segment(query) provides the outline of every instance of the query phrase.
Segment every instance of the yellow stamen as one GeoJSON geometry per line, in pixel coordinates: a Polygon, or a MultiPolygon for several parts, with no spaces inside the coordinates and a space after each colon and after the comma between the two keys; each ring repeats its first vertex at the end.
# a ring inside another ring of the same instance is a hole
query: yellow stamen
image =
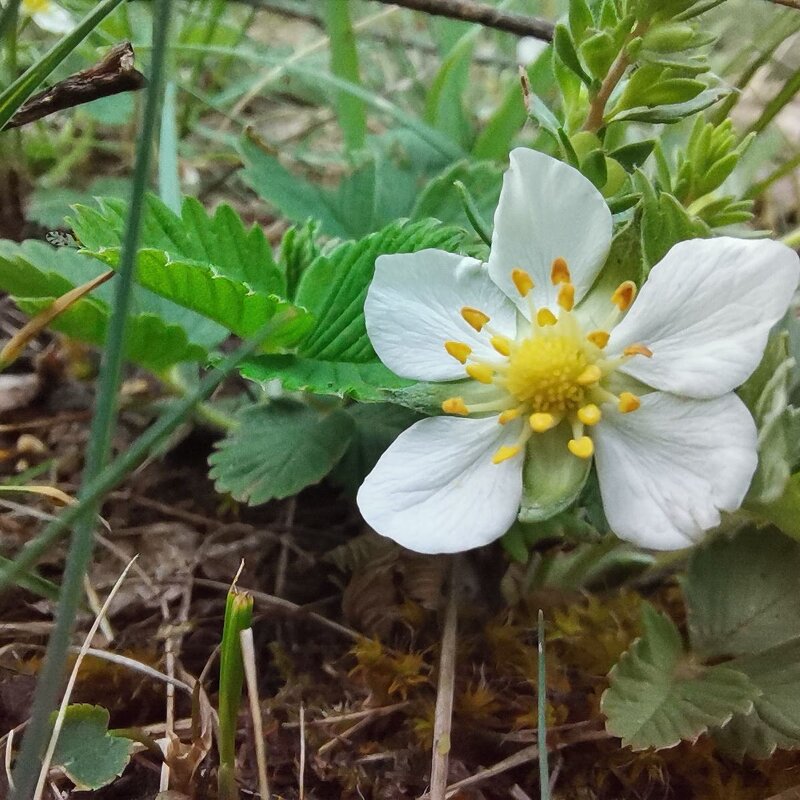
{"type": "Polygon", "coordinates": [[[526,297],[534,287],[534,282],[527,272],[518,268],[513,269],[511,274],[512,280],[517,290],[522,297],[526,297]]]}
{"type": "Polygon", "coordinates": [[[445,413],[466,416],[470,413],[462,397],[447,398],[442,404],[441,407],[445,413]]]}
{"type": "Polygon", "coordinates": [[[491,338],[490,342],[495,351],[506,357],[510,355],[511,349],[511,343],[505,336],[496,335],[491,338]]]}
{"type": "Polygon", "coordinates": [[[623,350],[623,354],[626,356],[642,355],[650,359],[653,355],[653,352],[646,346],[642,344],[635,344],[627,347],[623,350]]]}
{"type": "Polygon", "coordinates": [[[637,288],[633,281],[628,280],[620,284],[614,292],[611,299],[620,311],[624,311],[628,309],[632,303],[636,295],[637,288]]]}
{"type": "Polygon", "coordinates": [[[546,308],[542,308],[538,310],[536,317],[536,322],[541,327],[556,325],[557,319],[550,309],[546,308]]]}
{"type": "Polygon", "coordinates": [[[599,381],[602,376],[602,371],[597,365],[591,364],[585,368],[583,372],[577,377],[576,382],[582,386],[588,386],[599,381]]]}
{"type": "Polygon", "coordinates": [[[520,452],[521,448],[519,445],[508,446],[508,444],[500,447],[491,460],[495,464],[499,464],[502,462],[514,457],[520,452]]]}
{"type": "Polygon", "coordinates": [[[571,282],[571,277],[568,265],[565,259],[561,257],[558,257],[553,260],[551,268],[551,280],[554,285],[571,282]]]}
{"type": "Polygon", "coordinates": [[[463,307],[460,312],[463,319],[474,329],[479,332],[490,321],[490,317],[480,310],[470,307],[463,307]]]}
{"type": "Polygon", "coordinates": [[[568,443],[568,448],[571,453],[576,456],[583,459],[591,458],[594,452],[594,446],[590,437],[586,436],[583,436],[578,439],[571,439],[568,443]]]}
{"type": "Polygon", "coordinates": [[[640,399],[637,396],[630,392],[622,392],[619,397],[618,410],[622,413],[629,413],[635,411],[640,407],[641,403],[640,399]]]}
{"type": "Polygon", "coordinates": [[[511,421],[518,418],[521,414],[523,410],[523,407],[516,407],[518,408],[509,409],[503,412],[498,416],[498,420],[499,424],[504,425],[511,421]]]}
{"type": "Polygon", "coordinates": [[[491,384],[494,379],[494,370],[486,364],[471,364],[466,367],[466,371],[469,376],[478,381],[485,384],[491,384]]]}
{"type": "Polygon", "coordinates": [[[577,416],[581,423],[585,425],[590,426],[597,424],[601,419],[602,415],[598,406],[593,403],[590,403],[578,409],[577,416]]]}
{"type": "Polygon", "coordinates": [[[601,349],[605,348],[608,343],[611,334],[603,330],[595,330],[588,334],[586,338],[591,342],[601,349]]]}
{"type": "Polygon", "coordinates": [[[557,298],[558,305],[563,309],[570,312],[574,306],[575,288],[573,284],[568,282],[563,282],[560,287],[557,298]]]}
{"type": "Polygon", "coordinates": [[[464,364],[469,356],[472,352],[472,349],[464,343],[453,341],[446,341],[444,346],[448,354],[463,364],[464,364]]]}
{"type": "Polygon", "coordinates": [[[553,428],[557,423],[557,419],[551,414],[542,412],[538,412],[532,414],[529,418],[529,423],[532,430],[536,433],[543,433],[553,428]]]}

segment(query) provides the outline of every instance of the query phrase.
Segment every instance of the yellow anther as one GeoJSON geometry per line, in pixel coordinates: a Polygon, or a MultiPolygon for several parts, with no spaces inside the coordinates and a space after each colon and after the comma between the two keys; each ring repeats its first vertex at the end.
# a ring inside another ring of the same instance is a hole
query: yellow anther
{"type": "Polygon", "coordinates": [[[495,464],[499,464],[502,462],[514,457],[521,451],[521,447],[518,445],[509,446],[505,445],[499,448],[492,458],[492,462],[495,464]]]}
{"type": "Polygon", "coordinates": [[[467,345],[465,343],[453,341],[447,341],[444,346],[448,354],[463,364],[464,364],[469,356],[472,352],[472,349],[467,345]]]}
{"type": "Polygon", "coordinates": [[[462,397],[447,398],[442,404],[441,407],[445,413],[466,416],[470,413],[462,397]]]}
{"type": "Polygon", "coordinates": [[[504,356],[509,356],[511,351],[511,342],[505,337],[496,335],[491,338],[490,342],[495,351],[504,356]]]}
{"type": "Polygon", "coordinates": [[[640,399],[637,396],[630,392],[622,392],[619,397],[618,406],[618,410],[622,413],[629,413],[635,411],[640,407],[641,403],[640,399]]]}
{"type": "Polygon", "coordinates": [[[522,297],[526,297],[534,287],[534,282],[529,274],[522,269],[516,268],[512,270],[511,277],[514,284],[517,290],[522,297]]]}
{"type": "Polygon", "coordinates": [[[597,365],[591,364],[585,368],[581,374],[577,377],[576,382],[581,386],[588,386],[598,382],[602,376],[602,371],[597,365]]]}
{"type": "Polygon", "coordinates": [[[547,308],[542,308],[537,311],[536,320],[537,324],[541,327],[556,325],[557,319],[551,310],[547,308]]]}
{"type": "Polygon", "coordinates": [[[585,459],[591,458],[594,452],[594,446],[590,437],[586,436],[583,436],[577,439],[570,439],[567,445],[570,452],[574,455],[580,458],[585,459]]]}
{"type": "Polygon", "coordinates": [[[611,299],[613,304],[617,306],[620,311],[624,311],[628,309],[632,303],[636,295],[637,288],[633,281],[628,280],[620,284],[614,292],[611,299]]]}
{"type": "Polygon", "coordinates": [[[460,312],[463,319],[474,329],[479,332],[490,321],[490,317],[480,310],[470,307],[463,307],[460,312]]]}
{"type": "Polygon", "coordinates": [[[571,282],[571,274],[567,263],[565,259],[561,257],[558,257],[553,260],[551,268],[551,280],[554,285],[571,282]]]}
{"type": "Polygon", "coordinates": [[[511,421],[518,418],[521,414],[523,410],[523,407],[516,407],[518,408],[509,409],[503,412],[499,415],[498,420],[499,424],[504,425],[511,421]]]}
{"type": "Polygon", "coordinates": [[[469,376],[478,381],[485,384],[491,384],[494,379],[494,372],[492,368],[484,364],[471,364],[466,367],[466,371],[469,376]]]}
{"type": "Polygon", "coordinates": [[[560,307],[566,311],[570,311],[574,308],[575,289],[574,284],[567,282],[563,282],[560,287],[557,298],[557,302],[560,307]]]}
{"type": "Polygon", "coordinates": [[[529,421],[532,430],[536,433],[543,433],[551,429],[557,424],[557,420],[552,414],[541,412],[530,414],[529,421]]]}
{"type": "Polygon", "coordinates": [[[623,354],[626,356],[642,355],[648,358],[652,358],[653,352],[649,348],[642,344],[635,344],[627,347],[623,350],[623,354]]]}
{"type": "Polygon", "coordinates": [[[610,333],[603,330],[596,330],[589,333],[586,338],[591,342],[601,349],[605,348],[608,343],[610,337],[610,333]]]}
{"type": "Polygon", "coordinates": [[[577,414],[579,421],[585,425],[590,426],[596,425],[601,419],[602,415],[598,406],[592,403],[591,403],[578,409],[577,414]]]}

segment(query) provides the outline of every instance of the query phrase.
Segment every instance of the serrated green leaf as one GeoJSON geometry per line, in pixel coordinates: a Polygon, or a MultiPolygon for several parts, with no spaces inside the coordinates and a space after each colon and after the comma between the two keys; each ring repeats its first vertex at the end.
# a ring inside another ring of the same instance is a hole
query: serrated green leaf
{"type": "Polygon", "coordinates": [[[300,404],[275,403],[248,407],[238,415],[239,425],[221,442],[216,445],[216,451],[209,457],[210,477],[214,480],[217,491],[230,493],[235,499],[255,505],[290,496],[324,478],[345,453],[353,433],[353,419],[344,410],[320,411],[300,404]]]}
{"type": "Polygon", "coordinates": [[[97,789],[110,783],[123,772],[129,761],[133,742],[129,739],[108,734],[109,712],[101,706],[86,704],[74,704],[67,707],[62,726],[52,759],[52,765],[63,769],[79,791],[97,789]]]}
{"type": "Polygon", "coordinates": [[[720,537],[695,550],[690,561],[685,585],[690,637],[693,649],[702,659],[756,654],[800,636],[800,593],[797,589],[797,577],[800,572],[800,544],[771,528],[758,529],[748,528],[739,531],[731,538],[720,537]]]}
{"type": "Polygon", "coordinates": [[[800,695],[796,689],[800,684],[800,637],[756,655],[738,658],[727,665],[748,676],[761,693],[755,698],[753,709],[747,714],[736,714],[723,728],[713,731],[714,737],[724,752],[738,759],[748,756],[761,759],[769,757],[777,747],[792,749],[800,748],[800,695]]]}
{"type": "MultiPolygon", "coordinates": [[[[162,251],[170,261],[195,262],[212,266],[218,274],[237,282],[245,283],[255,291],[285,295],[286,287],[283,274],[275,262],[270,245],[260,227],[254,225],[248,228],[228,205],[220,205],[211,216],[195,198],[184,198],[180,215],[176,214],[154,195],[147,195],[140,249],[162,251]]],[[[93,254],[120,247],[127,206],[124,201],[103,199],[97,209],[77,205],[74,217],[68,220],[85,250],[93,254]]]]}
{"type": "Polygon", "coordinates": [[[413,385],[413,382],[398,377],[378,360],[358,363],[334,360],[328,361],[288,354],[256,356],[243,362],[240,369],[244,377],[261,383],[279,378],[285,389],[292,391],[306,391],[317,394],[349,397],[366,402],[372,402],[390,399],[390,391],[413,385]]]}
{"type": "Polygon", "coordinates": [[[319,233],[319,224],[313,220],[309,220],[302,225],[292,226],[284,233],[280,246],[279,264],[284,273],[287,286],[287,297],[291,300],[295,295],[298,283],[303,273],[322,252],[317,240],[319,233]]]}
{"type": "Polygon", "coordinates": [[[464,231],[443,225],[435,220],[423,220],[418,222],[399,221],[360,241],[344,243],[328,254],[320,256],[305,272],[298,288],[296,302],[315,316],[317,325],[299,349],[300,356],[326,361],[338,361],[360,363],[373,361],[377,358],[367,336],[363,310],[367,290],[374,274],[375,261],[380,254],[408,253],[427,248],[455,251],[464,240],[464,231]]]}
{"type": "Polygon", "coordinates": [[[607,731],[635,750],[672,747],[682,740],[694,741],[711,727],[723,726],[736,712],[749,713],[758,690],[746,675],[725,665],[707,667],[696,661],[684,651],[679,632],[671,620],[645,604],[642,615],[644,633],[621,658],[609,674],[610,686],[602,696],[601,707],[607,718],[607,731]]]}
{"type": "MultiPolygon", "coordinates": [[[[252,336],[273,316],[291,305],[275,295],[254,290],[245,283],[229,278],[207,263],[184,261],[172,261],[168,253],[160,250],[140,249],[137,254],[135,276],[139,284],[175,303],[188,308],[222,325],[243,339],[252,336]]],[[[300,314],[290,327],[282,332],[279,341],[272,340],[264,343],[265,348],[273,349],[279,346],[294,346],[313,327],[313,319],[299,308],[300,314]]],[[[109,248],[97,252],[96,257],[114,268],[118,265],[121,253],[118,248],[109,248]]]]}

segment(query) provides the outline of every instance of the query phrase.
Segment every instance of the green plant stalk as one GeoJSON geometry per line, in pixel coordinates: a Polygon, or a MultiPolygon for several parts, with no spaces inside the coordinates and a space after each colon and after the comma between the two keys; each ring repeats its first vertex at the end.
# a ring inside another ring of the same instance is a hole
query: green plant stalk
{"type": "Polygon", "coordinates": [[[33,93],[36,89],[69,54],[74,50],[99,23],[121,4],[122,0],[104,0],[88,15],[81,21],[75,29],[65,36],[38,61],[27,70],[0,94],[0,132],[17,110],[33,93]]]}
{"type": "Polygon", "coordinates": [[[16,41],[16,28],[21,0],[11,0],[0,12],[0,39],[6,36],[8,31],[8,48],[15,47],[16,41]]]}
{"type": "Polygon", "coordinates": [[[485,244],[491,247],[491,233],[485,221],[482,217],[468,189],[462,181],[457,180],[452,183],[460,194],[463,208],[468,219],[477,234],[485,244]]]}
{"type": "Polygon", "coordinates": [[[244,671],[239,632],[250,627],[252,622],[253,598],[248,594],[240,592],[233,585],[227,596],[220,656],[219,701],[219,746],[218,795],[221,800],[237,800],[239,795],[235,777],[235,744],[238,714],[241,701],[244,678],[244,671]]]}
{"type": "Polygon", "coordinates": [[[177,86],[173,80],[166,82],[159,135],[158,162],[158,181],[160,198],[171,210],[180,215],[181,211],[181,192],[178,155],[178,139],[176,123],[176,102],[177,86]]]}
{"type": "MultiPolygon", "coordinates": [[[[138,141],[132,183],[131,204],[122,246],[122,254],[113,307],[99,379],[99,390],[90,436],[79,499],[85,500],[85,489],[102,471],[108,459],[111,437],[116,418],[117,395],[121,380],[128,313],[132,296],[135,260],[143,212],[143,198],[147,187],[153,139],[158,112],[168,37],[172,0],[160,0],[153,21],[154,48],[142,128],[138,141]]],[[[41,751],[49,734],[49,717],[57,699],[70,638],[82,592],[83,579],[93,552],[96,502],[88,504],[88,510],[75,525],[66,561],[60,600],[44,663],[39,676],[30,723],[26,731],[19,760],[14,772],[15,788],[11,795],[12,800],[26,800],[36,785],[41,751]]],[[[105,4],[108,12],[117,4],[117,0],[105,4]]]]}
{"type": "MultiPolygon", "coordinates": [[[[57,601],[59,594],[59,587],[55,584],[43,578],[36,573],[28,572],[17,577],[17,586],[52,601],[57,601]]],[[[10,559],[0,556],[0,567],[7,568],[13,563],[10,559]]]]}
{"type": "Polygon", "coordinates": [[[773,171],[771,174],[764,179],[752,185],[744,194],[744,198],[756,198],[777,181],[793,172],[796,168],[800,167],[800,152],[773,171]]]}
{"type": "MultiPolygon", "coordinates": [[[[323,3],[325,24],[330,41],[330,69],[334,75],[360,87],[359,61],[348,3],[329,3],[323,3]]],[[[336,93],[335,102],[339,124],[344,137],[346,149],[351,153],[363,149],[366,139],[366,108],[362,99],[340,91],[336,93]]]]}
{"type": "Polygon", "coordinates": [[[550,785],[548,755],[546,736],[546,707],[547,697],[546,686],[545,635],[543,613],[540,608],[538,616],[538,657],[537,698],[537,740],[539,752],[539,764],[540,796],[541,800],[550,800],[550,785]]]}
{"type": "Polygon", "coordinates": [[[156,422],[149,428],[123,453],[113,460],[103,472],[85,486],[81,493],[81,502],[68,508],[25,547],[15,560],[4,566],[0,564],[0,591],[5,589],[36,564],[52,545],[64,536],[69,527],[77,522],[104,496],[116,487],[191,414],[197,404],[209,397],[243,360],[256,353],[266,340],[295,318],[295,310],[288,310],[273,318],[255,337],[244,344],[219,364],[215,370],[207,375],[193,392],[180,400],[156,422]]]}
{"type": "MultiPolygon", "coordinates": [[[[222,411],[210,404],[202,402],[198,403],[194,411],[195,417],[199,420],[206,423],[212,427],[226,432],[235,428],[239,424],[236,418],[222,411]]],[[[175,366],[159,374],[159,380],[176,395],[183,397],[188,395],[190,388],[181,376],[179,368],[175,366]]]]}

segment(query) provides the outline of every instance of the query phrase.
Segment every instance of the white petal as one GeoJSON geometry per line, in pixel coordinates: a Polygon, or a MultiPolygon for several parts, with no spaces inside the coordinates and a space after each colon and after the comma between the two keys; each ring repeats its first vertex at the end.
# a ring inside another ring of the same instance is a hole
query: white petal
{"type": "Polygon", "coordinates": [[[704,532],[720,523],[720,510],[733,511],[741,505],[757,465],[757,437],[755,423],[741,400],[732,393],[710,400],[692,400],[657,392],[644,396],[640,410],[623,415],[611,407],[593,432],[597,469],[604,509],[611,528],[619,537],[643,546],[660,550],[680,549],[696,542],[704,532]]]}
{"type": "Polygon", "coordinates": [[[464,305],[476,308],[489,315],[493,328],[513,338],[516,330],[516,313],[514,307],[492,282],[486,269],[478,260],[432,249],[406,254],[384,255],[377,258],[374,278],[369,288],[364,307],[367,330],[374,349],[384,364],[400,376],[416,380],[433,381],[451,380],[465,377],[464,366],[445,352],[444,343],[449,340],[464,342],[470,346],[477,357],[498,361],[498,354],[490,347],[488,333],[478,334],[459,314],[464,305]]]}
{"type": "Polygon", "coordinates": [[[358,505],[366,521],[378,532],[417,552],[428,553],[460,552],[487,544],[504,535],[516,518],[522,490],[522,454],[498,464],[492,463],[492,456],[502,444],[512,444],[520,434],[521,421],[500,426],[495,418],[479,419],[469,418],[435,417],[420,421],[401,434],[380,459],[359,490],[358,505]]]}
{"type": "Polygon", "coordinates": [[[640,341],[653,351],[653,358],[634,357],[622,370],[657,389],[698,398],[712,397],[727,393],[744,382],[757,366],[763,354],[770,328],[784,315],[798,282],[800,258],[786,246],[770,240],[749,240],[722,237],[708,240],[693,240],[676,244],[653,269],[626,317],[612,332],[608,347],[610,352],[640,341]]]}
{"type": "Polygon", "coordinates": [[[39,12],[35,12],[32,16],[34,23],[41,29],[54,34],[62,34],[70,32],[75,25],[72,15],[65,9],[59,6],[54,3],[50,3],[47,9],[39,12]]]}
{"type": "Polygon", "coordinates": [[[522,313],[527,314],[527,302],[519,298],[510,276],[513,268],[521,268],[529,272],[536,286],[532,295],[536,303],[554,308],[557,292],[551,281],[552,261],[560,256],[567,261],[575,288],[575,301],[579,301],[592,284],[609,251],[612,235],[612,221],[611,214],[601,194],[583,175],[570,166],[551,157],[530,149],[516,148],[511,152],[509,169],[505,174],[499,202],[495,215],[489,269],[492,279],[517,303],[522,313]]]}

